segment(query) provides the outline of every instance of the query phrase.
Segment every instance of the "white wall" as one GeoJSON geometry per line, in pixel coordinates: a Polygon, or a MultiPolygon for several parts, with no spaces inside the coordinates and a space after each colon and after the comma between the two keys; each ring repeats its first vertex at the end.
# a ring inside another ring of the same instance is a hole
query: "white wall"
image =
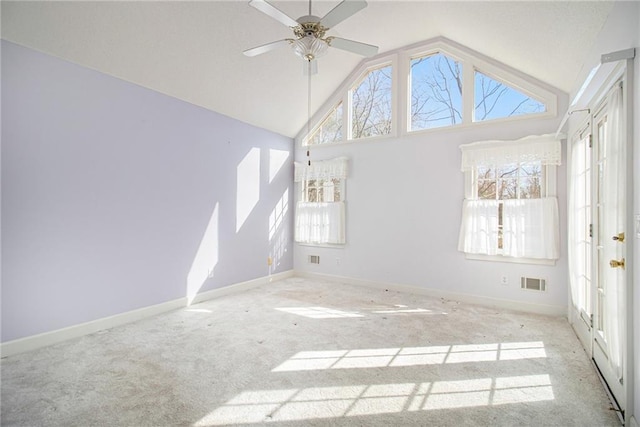
{"type": "MultiPolygon", "coordinates": [[[[525,308],[523,304],[537,304],[566,313],[567,291],[566,242],[562,239],[561,258],[555,266],[547,266],[467,260],[457,248],[462,202],[464,198],[463,175],[460,170],[460,145],[486,139],[516,139],[529,135],[555,132],[559,124],[558,118],[520,120],[498,124],[486,124],[463,129],[446,129],[398,138],[389,138],[314,148],[311,153],[312,161],[346,155],[350,160],[350,171],[346,189],[347,243],[344,248],[328,248],[294,245],[294,266],[296,271],[326,274],[361,280],[414,286],[421,289],[514,301],[513,308],[525,308]],[[547,278],[548,291],[541,293],[519,290],[520,276],[547,278]],[[321,265],[308,264],[310,254],[320,255],[321,265]],[[507,286],[499,284],[502,275],[507,275],[509,282],[507,286]]],[[[566,197],[565,165],[559,168],[558,188],[562,235],[566,234],[566,197]]],[[[559,93],[559,111],[566,110],[567,96],[559,93]]],[[[297,147],[297,161],[304,159],[305,151],[297,147]]]]}
{"type": "MultiPolygon", "coordinates": [[[[640,152],[640,61],[638,60],[640,44],[640,2],[615,2],[614,6],[594,45],[586,59],[582,70],[576,81],[576,85],[571,93],[571,100],[591,69],[599,63],[601,54],[613,52],[633,47],[637,48],[634,72],[635,85],[634,90],[634,129],[633,133],[634,167],[634,177],[633,181],[634,189],[634,215],[640,214],[640,152]]],[[[634,395],[629,400],[627,407],[627,415],[633,414],[638,420],[640,409],[640,247],[639,240],[634,234],[635,238],[629,239],[634,255],[633,297],[634,355],[633,365],[634,371],[634,395]]],[[[577,117],[569,121],[569,135],[574,132],[579,123],[577,117]]]]}

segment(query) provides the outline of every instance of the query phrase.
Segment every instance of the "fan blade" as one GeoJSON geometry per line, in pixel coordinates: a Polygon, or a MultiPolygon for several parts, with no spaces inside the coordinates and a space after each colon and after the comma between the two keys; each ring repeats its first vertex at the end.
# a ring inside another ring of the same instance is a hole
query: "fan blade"
{"type": "Polygon", "coordinates": [[[327,28],[331,28],[367,6],[367,2],[363,0],[344,0],[324,16],[320,21],[321,25],[327,28]]]}
{"type": "Polygon", "coordinates": [[[274,19],[280,22],[289,27],[295,27],[299,25],[299,23],[275,7],[269,3],[264,0],[250,0],[249,5],[264,13],[274,19]]]}
{"type": "Polygon", "coordinates": [[[291,39],[285,39],[276,41],[252,48],[243,51],[244,55],[251,57],[259,55],[276,49],[289,44],[291,39]]]}
{"type": "Polygon", "coordinates": [[[303,75],[305,76],[314,75],[318,73],[318,67],[317,62],[318,61],[314,60],[313,61],[309,61],[303,64],[303,75]]]}
{"type": "Polygon", "coordinates": [[[378,47],[376,46],[363,43],[351,40],[335,37],[329,37],[328,40],[330,46],[339,49],[347,51],[367,57],[373,56],[378,53],[378,47]]]}

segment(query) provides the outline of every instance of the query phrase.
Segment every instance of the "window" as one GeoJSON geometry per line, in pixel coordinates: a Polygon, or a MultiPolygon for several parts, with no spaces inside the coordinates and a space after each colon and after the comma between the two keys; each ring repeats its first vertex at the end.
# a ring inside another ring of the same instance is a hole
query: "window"
{"type": "Polygon", "coordinates": [[[540,199],[542,192],[541,183],[543,179],[541,161],[534,162],[528,162],[476,167],[474,173],[475,187],[478,200],[496,200],[498,205],[497,228],[498,249],[503,250],[504,220],[504,204],[506,200],[527,199],[540,199]]]}
{"type": "Polygon", "coordinates": [[[426,132],[455,127],[477,126],[491,120],[519,120],[531,117],[555,116],[557,112],[557,94],[542,83],[518,73],[463,46],[440,37],[421,44],[397,50],[385,55],[365,60],[334,93],[325,105],[324,110],[315,115],[313,127],[302,130],[297,139],[305,146],[334,144],[378,138],[401,137],[416,132],[426,132]]]}
{"type": "Polygon", "coordinates": [[[390,134],[392,126],[392,66],[388,65],[381,68],[370,70],[359,84],[351,91],[352,119],[352,130],[351,139],[357,139],[390,134]]]}
{"type": "Polygon", "coordinates": [[[560,142],[550,134],[513,141],[491,141],[474,143],[462,146],[462,169],[466,176],[467,187],[463,204],[463,215],[460,233],[459,250],[468,254],[479,255],[495,255],[519,259],[555,260],[559,255],[559,226],[557,200],[555,196],[555,166],[560,164],[561,152],[560,142]]]}
{"type": "Polygon", "coordinates": [[[295,162],[295,181],[300,183],[300,201],[296,204],[295,221],[295,238],[296,242],[311,244],[345,244],[345,216],[344,191],[347,173],[347,158],[339,158],[331,160],[314,162],[310,165],[295,162]]]}
{"type": "Polygon", "coordinates": [[[329,179],[310,179],[302,182],[302,195],[301,199],[305,202],[337,202],[342,201],[341,196],[342,191],[341,190],[343,180],[339,178],[331,178],[329,179]]]}
{"type": "Polygon", "coordinates": [[[411,59],[411,113],[410,130],[419,130],[454,125],[462,122],[462,67],[460,63],[441,53],[411,59]]]}
{"type": "Polygon", "coordinates": [[[308,141],[307,145],[315,145],[329,143],[342,140],[342,118],[343,114],[342,103],[341,101],[329,114],[311,136],[308,141]]]}
{"type": "Polygon", "coordinates": [[[482,121],[528,114],[532,114],[545,112],[546,108],[544,104],[476,70],[474,86],[475,90],[474,103],[474,121],[482,121]]]}

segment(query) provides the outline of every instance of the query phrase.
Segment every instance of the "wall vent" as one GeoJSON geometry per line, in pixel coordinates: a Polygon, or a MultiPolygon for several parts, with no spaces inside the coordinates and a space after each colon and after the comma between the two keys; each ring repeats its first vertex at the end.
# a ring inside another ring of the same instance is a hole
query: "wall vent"
{"type": "Polygon", "coordinates": [[[309,255],[309,263],[312,264],[320,264],[320,259],[319,255],[309,255]]]}
{"type": "Polygon", "coordinates": [[[521,277],[521,289],[525,290],[540,291],[546,291],[546,283],[545,279],[524,277],[521,277]]]}

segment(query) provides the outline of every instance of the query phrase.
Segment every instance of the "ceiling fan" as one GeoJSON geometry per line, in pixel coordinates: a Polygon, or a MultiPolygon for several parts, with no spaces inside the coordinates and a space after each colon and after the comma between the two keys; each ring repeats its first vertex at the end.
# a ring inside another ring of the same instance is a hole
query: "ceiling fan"
{"type": "Polygon", "coordinates": [[[325,37],[325,32],[367,6],[367,2],[363,0],[344,0],[330,11],[322,18],[312,15],[311,8],[311,0],[309,2],[309,14],[295,20],[266,1],[262,0],[250,0],[249,5],[291,28],[295,37],[269,43],[246,50],[242,53],[251,57],[265,53],[289,44],[298,56],[315,65],[315,59],[325,54],[330,46],[367,57],[377,54],[378,50],[377,46],[332,36],[325,37]]]}

